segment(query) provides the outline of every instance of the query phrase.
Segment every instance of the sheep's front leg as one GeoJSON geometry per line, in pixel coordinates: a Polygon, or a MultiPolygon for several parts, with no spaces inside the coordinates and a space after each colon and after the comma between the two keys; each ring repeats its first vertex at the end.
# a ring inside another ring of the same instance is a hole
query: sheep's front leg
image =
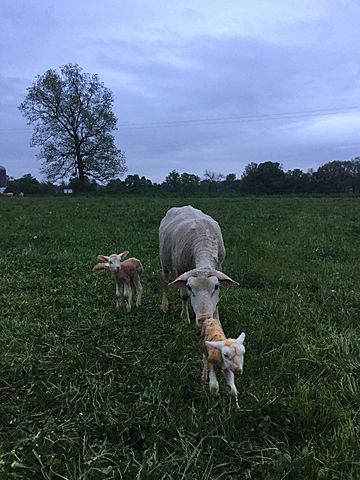
{"type": "Polygon", "coordinates": [[[121,284],[117,282],[115,283],[116,287],[116,308],[118,309],[120,307],[121,303],[122,288],[122,284],[121,284]]]}
{"type": "Polygon", "coordinates": [[[188,295],[187,288],[182,286],[180,288],[180,295],[182,303],[182,306],[181,317],[184,322],[190,324],[190,319],[188,309],[188,295]]]}
{"type": "Polygon", "coordinates": [[[140,306],[142,293],[142,286],[140,280],[141,279],[137,276],[134,280],[134,284],[136,293],[136,307],[140,306]]]}
{"type": "Polygon", "coordinates": [[[210,393],[213,394],[217,395],[219,391],[219,384],[217,380],[216,374],[213,366],[210,363],[209,368],[209,383],[210,393]]]}
{"type": "Polygon", "coordinates": [[[167,313],[169,308],[168,295],[169,272],[166,268],[164,268],[163,266],[162,273],[162,299],[161,310],[165,313],[167,313]]]}
{"type": "Polygon", "coordinates": [[[124,295],[126,303],[126,309],[129,313],[131,311],[132,297],[132,291],[131,286],[129,283],[125,283],[124,286],[124,295]]]}
{"type": "Polygon", "coordinates": [[[224,374],[228,385],[230,387],[230,391],[229,394],[235,398],[235,401],[237,409],[239,409],[238,397],[238,393],[237,389],[235,385],[234,377],[234,373],[230,370],[225,370],[224,374]]]}

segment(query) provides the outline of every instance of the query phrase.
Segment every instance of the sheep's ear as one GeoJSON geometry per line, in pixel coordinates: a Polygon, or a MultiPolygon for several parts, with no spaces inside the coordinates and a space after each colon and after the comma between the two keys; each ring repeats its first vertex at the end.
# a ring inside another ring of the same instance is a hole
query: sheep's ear
{"type": "Polygon", "coordinates": [[[125,251],[123,252],[119,254],[118,254],[120,258],[121,261],[125,259],[129,254],[129,251],[125,251]]]}
{"type": "Polygon", "coordinates": [[[99,263],[95,265],[92,270],[94,272],[104,270],[108,270],[109,268],[109,264],[107,263],[99,263]]]}
{"type": "Polygon", "coordinates": [[[222,284],[224,284],[228,286],[239,286],[239,283],[235,281],[228,276],[222,272],[216,270],[212,275],[216,276],[222,284]]]}
{"type": "Polygon", "coordinates": [[[178,277],[172,282],[168,284],[169,287],[173,287],[177,288],[183,286],[192,275],[192,271],[189,271],[184,273],[178,277]]]}
{"type": "Polygon", "coordinates": [[[102,261],[104,262],[108,262],[109,258],[109,256],[99,255],[98,254],[97,259],[102,261]]]}
{"type": "Polygon", "coordinates": [[[224,341],[205,341],[205,343],[208,349],[211,350],[220,350],[222,349],[224,345],[224,341]]]}
{"type": "Polygon", "coordinates": [[[236,339],[239,344],[243,344],[245,339],[245,334],[243,331],[237,339],[236,339]]]}

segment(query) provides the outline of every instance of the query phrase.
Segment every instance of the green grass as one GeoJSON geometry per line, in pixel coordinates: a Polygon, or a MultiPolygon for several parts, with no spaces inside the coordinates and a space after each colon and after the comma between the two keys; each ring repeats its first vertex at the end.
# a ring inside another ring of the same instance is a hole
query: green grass
{"type": "Polygon", "coordinates": [[[217,405],[201,383],[201,351],[199,334],[194,324],[189,326],[179,322],[180,304],[176,291],[171,293],[171,312],[167,315],[160,313],[160,271],[158,253],[158,224],[169,207],[184,204],[180,198],[129,197],[11,198],[0,199],[1,238],[0,251],[0,478],[37,479],[153,479],[166,480],[268,479],[360,479],[360,270],[359,266],[360,198],[209,198],[185,199],[216,218],[222,227],[227,253],[224,271],[240,282],[240,289],[221,288],[220,317],[228,337],[246,331],[245,374],[236,380],[241,410],[236,412],[222,378],[220,384],[221,396],[217,405]],[[97,256],[127,249],[144,263],[142,306],[130,314],[115,310],[114,287],[108,274],[91,274],[97,256]]]}

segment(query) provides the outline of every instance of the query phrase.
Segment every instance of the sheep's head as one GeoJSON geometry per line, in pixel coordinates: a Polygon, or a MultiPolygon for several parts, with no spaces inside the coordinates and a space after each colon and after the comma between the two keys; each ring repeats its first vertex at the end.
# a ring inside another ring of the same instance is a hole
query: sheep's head
{"type": "Polygon", "coordinates": [[[222,272],[215,270],[209,270],[195,269],[181,275],[175,280],[169,284],[169,287],[177,287],[181,289],[186,290],[189,297],[196,316],[196,322],[198,326],[207,318],[212,318],[215,314],[219,300],[219,288],[220,284],[224,284],[232,286],[236,286],[239,284],[233,280],[222,272]]]}
{"type": "Polygon", "coordinates": [[[219,350],[222,356],[224,370],[230,370],[236,373],[242,374],[243,372],[245,349],[244,342],[245,338],[245,334],[243,331],[237,339],[227,339],[219,341],[205,341],[208,350],[219,350]]]}
{"type": "MultiPolygon", "coordinates": [[[[103,264],[103,269],[107,269],[114,273],[118,272],[121,268],[121,262],[127,257],[129,253],[128,251],[125,251],[119,254],[111,254],[110,256],[100,255],[99,254],[97,258],[103,262],[102,264],[97,264],[101,267],[103,264]]],[[[97,268],[97,269],[101,269],[102,268],[97,268]]]]}

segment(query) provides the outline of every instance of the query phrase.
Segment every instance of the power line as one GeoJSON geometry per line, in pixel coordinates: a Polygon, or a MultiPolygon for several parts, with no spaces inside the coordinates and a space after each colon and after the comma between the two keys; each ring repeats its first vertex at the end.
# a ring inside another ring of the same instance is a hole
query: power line
{"type": "MultiPolygon", "coordinates": [[[[147,122],[137,122],[117,125],[122,130],[129,129],[140,129],[174,127],[199,126],[231,124],[246,122],[255,122],[300,119],[308,117],[330,115],[342,113],[355,113],[360,112],[360,107],[336,107],[325,109],[319,109],[300,111],[287,112],[269,113],[253,115],[232,116],[226,117],[201,118],[195,119],[174,120],[147,122]]],[[[23,133],[28,133],[33,131],[27,128],[0,128],[0,134],[23,133]]]]}
{"type": "Polygon", "coordinates": [[[246,121],[273,120],[281,119],[296,118],[308,116],[318,116],[339,113],[351,113],[360,111],[359,107],[341,107],[335,108],[311,110],[306,111],[274,113],[254,115],[226,117],[205,118],[182,120],[162,121],[138,123],[126,124],[119,125],[119,128],[136,128],[172,126],[183,126],[196,124],[200,124],[231,123],[246,121]]]}

